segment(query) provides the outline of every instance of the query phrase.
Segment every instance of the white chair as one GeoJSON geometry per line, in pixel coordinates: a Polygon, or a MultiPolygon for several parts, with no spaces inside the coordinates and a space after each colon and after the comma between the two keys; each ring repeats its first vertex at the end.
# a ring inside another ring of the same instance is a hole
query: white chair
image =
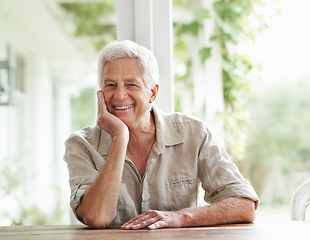
{"type": "Polygon", "coordinates": [[[306,209],[310,204],[310,179],[308,179],[298,187],[294,193],[291,198],[290,206],[291,220],[305,220],[305,217],[306,209]]]}

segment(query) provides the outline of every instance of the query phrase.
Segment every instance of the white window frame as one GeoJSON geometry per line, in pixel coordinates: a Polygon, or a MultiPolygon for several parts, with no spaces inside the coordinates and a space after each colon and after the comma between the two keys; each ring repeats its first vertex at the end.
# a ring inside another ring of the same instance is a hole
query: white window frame
{"type": "Polygon", "coordinates": [[[174,83],[173,70],[173,34],[172,11],[172,0],[117,0],[117,40],[132,40],[152,50],[159,63],[160,87],[159,94],[156,101],[156,105],[162,110],[166,112],[174,112],[174,94],[173,87],[174,83]]]}

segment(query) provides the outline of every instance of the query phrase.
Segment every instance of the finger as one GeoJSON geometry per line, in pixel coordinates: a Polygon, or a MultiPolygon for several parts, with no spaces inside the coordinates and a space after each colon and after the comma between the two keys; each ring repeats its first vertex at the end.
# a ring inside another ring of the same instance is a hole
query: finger
{"type": "Polygon", "coordinates": [[[102,98],[103,96],[103,91],[102,90],[98,90],[97,92],[98,100],[102,98]]]}
{"type": "Polygon", "coordinates": [[[104,91],[100,90],[98,91],[97,92],[98,100],[98,104],[100,107],[103,103],[105,105],[103,92],[104,91]]]}
{"type": "Polygon", "coordinates": [[[142,218],[144,218],[142,217],[146,214],[145,213],[141,215],[139,215],[131,219],[121,226],[122,228],[126,228],[131,225],[137,222],[139,222],[139,219],[142,218]]]}
{"type": "Polygon", "coordinates": [[[101,103],[100,105],[101,101],[101,95],[102,95],[100,90],[98,91],[97,92],[97,115],[99,118],[99,114],[101,113],[101,103]]]}
{"type": "Polygon", "coordinates": [[[162,220],[158,221],[156,221],[156,222],[148,226],[147,228],[151,230],[163,228],[167,226],[166,222],[162,220]]]}
{"type": "Polygon", "coordinates": [[[142,221],[146,219],[149,219],[152,215],[150,211],[148,211],[142,214],[138,215],[135,217],[131,219],[126,223],[124,224],[130,224],[134,222],[137,222],[142,221]]]}
{"type": "Polygon", "coordinates": [[[130,224],[122,228],[125,229],[133,229],[133,230],[145,228],[153,224],[157,221],[159,220],[155,218],[148,218],[150,219],[145,219],[141,221],[137,221],[140,219],[138,219],[130,224]]]}
{"type": "Polygon", "coordinates": [[[101,117],[109,112],[106,104],[104,96],[104,92],[101,90],[100,89],[97,93],[98,97],[98,110],[97,115],[100,120],[100,116],[101,117]]]}
{"type": "Polygon", "coordinates": [[[157,221],[152,215],[148,213],[144,213],[144,214],[136,216],[136,217],[130,220],[122,226],[122,228],[127,229],[133,229],[144,228],[153,223],[157,221]]]}
{"type": "Polygon", "coordinates": [[[102,124],[104,120],[103,121],[106,111],[107,111],[106,108],[103,92],[102,90],[98,90],[97,93],[98,100],[97,105],[97,125],[101,128],[103,128],[103,126],[102,124]]]}

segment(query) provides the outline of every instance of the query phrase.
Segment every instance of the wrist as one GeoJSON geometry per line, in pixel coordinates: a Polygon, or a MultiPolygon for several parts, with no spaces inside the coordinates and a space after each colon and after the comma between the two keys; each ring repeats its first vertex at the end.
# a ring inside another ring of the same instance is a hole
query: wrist
{"type": "Polygon", "coordinates": [[[129,132],[127,128],[128,127],[124,128],[124,130],[120,131],[116,134],[111,135],[112,139],[112,141],[119,144],[123,144],[127,145],[129,140],[129,132]]]}
{"type": "Polygon", "coordinates": [[[179,214],[181,223],[181,227],[186,227],[193,226],[193,217],[189,210],[190,209],[183,209],[176,212],[179,214]]]}

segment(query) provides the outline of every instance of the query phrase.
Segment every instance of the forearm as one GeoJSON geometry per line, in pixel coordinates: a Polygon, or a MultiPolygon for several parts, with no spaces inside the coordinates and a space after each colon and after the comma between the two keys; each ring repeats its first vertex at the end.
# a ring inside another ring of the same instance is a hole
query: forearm
{"type": "Polygon", "coordinates": [[[110,151],[105,164],[97,179],[85,194],[83,199],[77,209],[77,213],[84,221],[88,225],[92,227],[100,228],[104,227],[113,221],[115,214],[120,188],[123,170],[124,162],[128,140],[124,137],[114,138],[113,140],[110,151]]]}
{"type": "Polygon", "coordinates": [[[252,200],[244,198],[232,197],[220,201],[205,207],[190,209],[183,209],[177,212],[181,215],[182,227],[191,226],[208,226],[221,224],[234,223],[246,223],[253,222],[255,218],[255,204],[252,200]]]}
{"type": "Polygon", "coordinates": [[[234,223],[244,223],[253,222],[255,217],[255,205],[252,200],[243,198],[231,197],[205,207],[188,209],[184,209],[177,211],[161,211],[151,210],[132,219],[123,225],[122,226],[123,229],[139,229],[143,228],[154,229],[172,227],[180,227],[203,226],[209,226],[221,224],[234,223]]]}

